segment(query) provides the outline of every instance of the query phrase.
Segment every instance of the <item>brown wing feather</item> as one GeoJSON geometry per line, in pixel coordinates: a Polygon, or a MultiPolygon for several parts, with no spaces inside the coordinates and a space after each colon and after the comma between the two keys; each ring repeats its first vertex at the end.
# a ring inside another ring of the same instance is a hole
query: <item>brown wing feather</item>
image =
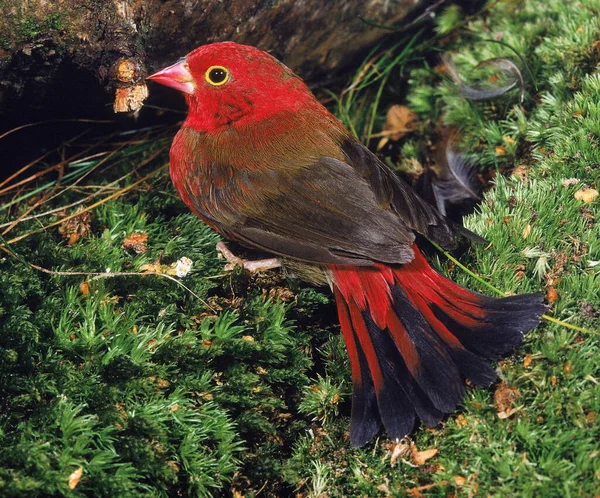
{"type": "Polygon", "coordinates": [[[272,172],[269,178],[278,188],[265,190],[261,172],[256,175],[256,184],[263,189],[262,205],[242,212],[244,216],[238,224],[228,229],[243,242],[281,255],[318,263],[369,264],[374,260],[392,263],[402,263],[412,260],[413,253],[410,247],[414,241],[414,235],[392,211],[380,207],[368,183],[343,161],[331,158],[321,158],[299,173],[292,175],[286,170],[272,172]]]}
{"type": "MultiPolygon", "coordinates": [[[[171,175],[184,201],[201,217],[224,235],[245,245],[284,256],[314,263],[368,265],[375,261],[390,263],[406,263],[415,257],[411,248],[415,238],[414,231],[424,234],[445,247],[454,247],[454,235],[461,231],[417,196],[408,185],[398,178],[367,149],[350,138],[332,116],[326,128],[303,126],[311,131],[304,134],[282,132],[265,140],[265,132],[256,126],[243,137],[232,133],[215,137],[183,128],[174,141],[171,158],[171,175]]],[[[297,130],[301,114],[281,117],[291,122],[280,124],[279,129],[297,130]]]]}
{"type": "Polygon", "coordinates": [[[358,171],[369,183],[378,201],[385,210],[391,208],[402,221],[412,230],[423,235],[447,249],[455,248],[459,237],[465,237],[475,242],[486,242],[484,239],[442,215],[435,207],[425,201],[402,179],[380,161],[369,149],[354,140],[349,139],[342,142],[341,146],[346,162],[358,171]]]}

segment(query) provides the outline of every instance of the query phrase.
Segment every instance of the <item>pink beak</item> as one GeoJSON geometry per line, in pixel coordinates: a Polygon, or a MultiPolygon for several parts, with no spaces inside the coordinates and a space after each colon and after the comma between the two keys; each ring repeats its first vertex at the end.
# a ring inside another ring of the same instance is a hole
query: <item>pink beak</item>
{"type": "Polygon", "coordinates": [[[189,94],[193,94],[196,86],[194,79],[190,73],[185,58],[172,65],[147,77],[147,78],[156,82],[183,92],[189,94]]]}

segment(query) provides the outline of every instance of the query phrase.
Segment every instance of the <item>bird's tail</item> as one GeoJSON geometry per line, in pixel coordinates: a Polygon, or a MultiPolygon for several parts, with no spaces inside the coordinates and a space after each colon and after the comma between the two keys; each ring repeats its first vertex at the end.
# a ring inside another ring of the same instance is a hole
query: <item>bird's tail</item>
{"type": "Polygon", "coordinates": [[[486,360],[495,360],[519,345],[525,332],[537,326],[545,309],[541,294],[530,294],[500,298],[491,298],[468,290],[449,280],[434,270],[414,245],[415,257],[411,263],[397,266],[331,266],[340,322],[350,358],[353,380],[353,399],[351,425],[351,441],[354,446],[362,446],[375,436],[383,423],[389,438],[400,439],[413,429],[416,415],[426,426],[434,426],[461,401],[465,390],[465,377],[476,385],[487,386],[495,380],[496,373],[486,360]]]}

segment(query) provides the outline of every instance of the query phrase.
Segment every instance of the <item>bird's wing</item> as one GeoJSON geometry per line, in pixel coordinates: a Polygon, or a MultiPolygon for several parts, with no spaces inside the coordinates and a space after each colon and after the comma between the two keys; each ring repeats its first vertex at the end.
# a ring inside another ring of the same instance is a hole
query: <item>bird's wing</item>
{"type": "Polygon", "coordinates": [[[435,242],[444,248],[451,249],[456,247],[458,238],[463,237],[475,242],[484,243],[485,239],[466,229],[461,225],[445,217],[436,208],[425,201],[415,192],[413,188],[386,166],[365,146],[353,140],[346,140],[340,146],[344,154],[345,162],[358,172],[360,176],[366,179],[375,195],[378,203],[386,209],[391,209],[407,227],[435,242]]]}
{"type": "Polygon", "coordinates": [[[373,260],[391,263],[403,263],[413,260],[412,244],[415,238],[413,232],[390,210],[384,209],[378,204],[374,193],[365,179],[360,177],[346,162],[324,156],[300,172],[274,171],[269,176],[269,180],[275,188],[269,188],[262,179],[261,194],[258,202],[241,204],[249,207],[237,213],[242,216],[234,226],[224,227],[230,236],[242,243],[281,255],[311,262],[345,264],[370,264],[373,260]]]}
{"type": "Polygon", "coordinates": [[[327,157],[321,157],[300,167],[237,172],[237,181],[230,183],[223,193],[228,199],[219,199],[220,191],[212,190],[213,200],[220,209],[216,210],[214,223],[228,237],[248,246],[283,256],[316,263],[367,265],[375,261],[390,263],[406,263],[414,258],[412,247],[417,231],[446,247],[454,247],[456,235],[464,229],[453,224],[427,203],[362,145],[349,142],[343,146],[344,160],[327,157]],[[232,194],[231,188],[234,184],[236,192],[232,194]]]}

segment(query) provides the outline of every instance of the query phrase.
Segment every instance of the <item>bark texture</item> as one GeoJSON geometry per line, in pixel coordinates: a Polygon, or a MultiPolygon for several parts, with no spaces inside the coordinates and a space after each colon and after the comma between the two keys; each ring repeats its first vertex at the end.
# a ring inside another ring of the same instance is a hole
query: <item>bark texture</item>
{"type": "Polygon", "coordinates": [[[59,78],[68,86],[74,74],[91,76],[114,98],[116,111],[131,111],[140,106],[147,94],[144,79],[149,72],[177,59],[200,44],[228,40],[254,45],[277,56],[309,82],[325,76],[329,78],[355,62],[355,58],[390,32],[365,23],[360,18],[384,25],[398,24],[409,16],[430,6],[433,2],[422,0],[113,0],[0,0],[0,115],[15,107],[15,103],[27,97],[27,105],[43,105],[52,86],[59,78]]]}

